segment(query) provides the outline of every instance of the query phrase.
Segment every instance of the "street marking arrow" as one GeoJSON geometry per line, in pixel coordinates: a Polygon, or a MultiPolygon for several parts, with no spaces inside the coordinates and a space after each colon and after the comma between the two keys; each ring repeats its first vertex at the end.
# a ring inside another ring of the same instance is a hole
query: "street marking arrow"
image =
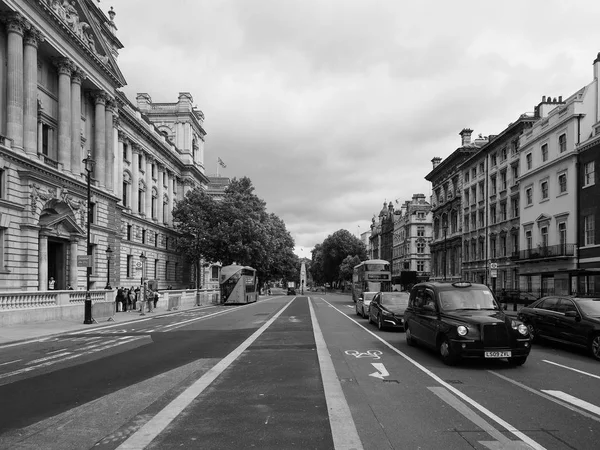
{"type": "Polygon", "coordinates": [[[371,376],[376,377],[381,379],[382,381],[384,377],[389,376],[389,372],[385,369],[384,364],[380,363],[371,363],[375,368],[378,371],[368,375],[371,376]]]}

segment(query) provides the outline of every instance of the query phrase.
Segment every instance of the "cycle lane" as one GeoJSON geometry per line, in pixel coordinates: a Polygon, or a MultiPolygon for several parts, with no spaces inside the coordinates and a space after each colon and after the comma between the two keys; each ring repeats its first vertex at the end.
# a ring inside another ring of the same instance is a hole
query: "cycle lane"
{"type": "Polygon", "coordinates": [[[365,448],[447,448],[451,449],[474,448],[545,448],[541,444],[502,419],[492,411],[456,389],[446,377],[442,378],[384,340],[397,341],[404,338],[402,333],[381,333],[361,319],[355,320],[346,305],[334,305],[317,298],[314,302],[325,338],[360,436],[365,448]]]}

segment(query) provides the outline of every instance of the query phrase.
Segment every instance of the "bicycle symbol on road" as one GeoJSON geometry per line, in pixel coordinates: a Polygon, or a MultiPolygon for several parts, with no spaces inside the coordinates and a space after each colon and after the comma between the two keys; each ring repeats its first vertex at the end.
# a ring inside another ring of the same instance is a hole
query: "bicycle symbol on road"
{"type": "Polygon", "coordinates": [[[350,356],[354,356],[357,358],[367,358],[380,359],[380,355],[382,355],[382,352],[377,350],[368,350],[365,352],[361,352],[357,350],[346,350],[345,353],[346,354],[350,356]]]}

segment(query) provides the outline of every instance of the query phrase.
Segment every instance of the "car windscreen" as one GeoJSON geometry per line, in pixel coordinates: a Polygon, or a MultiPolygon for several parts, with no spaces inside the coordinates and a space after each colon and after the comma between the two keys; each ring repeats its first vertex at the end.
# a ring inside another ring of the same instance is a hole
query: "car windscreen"
{"type": "Polygon", "coordinates": [[[593,300],[583,300],[577,301],[577,303],[583,313],[588,316],[596,317],[600,317],[600,299],[595,299],[593,300]]]}
{"type": "Polygon", "coordinates": [[[491,292],[487,289],[467,288],[469,289],[459,289],[443,291],[439,292],[440,302],[441,309],[445,311],[464,310],[497,309],[491,292]]]}
{"type": "Polygon", "coordinates": [[[366,302],[370,302],[377,293],[375,292],[367,292],[363,293],[364,298],[363,301],[366,302]]]}
{"type": "Polygon", "coordinates": [[[396,310],[397,309],[405,309],[408,305],[409,296],[407,294],[399,293],[382,293],[381,300],[381,304],[387,307],[392,307],[396,310]]]}

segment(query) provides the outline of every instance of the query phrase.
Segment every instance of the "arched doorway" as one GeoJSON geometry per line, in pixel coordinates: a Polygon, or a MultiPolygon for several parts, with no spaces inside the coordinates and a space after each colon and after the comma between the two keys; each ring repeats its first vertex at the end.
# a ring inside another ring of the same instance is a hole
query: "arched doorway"
{"type": "Polygon", "coordinates": [[[78,242],[85,236],[84,230],[77,223],[75,215],[71,207],[67,203],[53,198],[46,204],[40,214],[39,225],[40,225],[39,244],[39,290],[48,290],[48,280],[52,277],[55,281],[54,290],[66,290],[69,284],[77,289],[78,272],[77,265],[78,242]]]}

